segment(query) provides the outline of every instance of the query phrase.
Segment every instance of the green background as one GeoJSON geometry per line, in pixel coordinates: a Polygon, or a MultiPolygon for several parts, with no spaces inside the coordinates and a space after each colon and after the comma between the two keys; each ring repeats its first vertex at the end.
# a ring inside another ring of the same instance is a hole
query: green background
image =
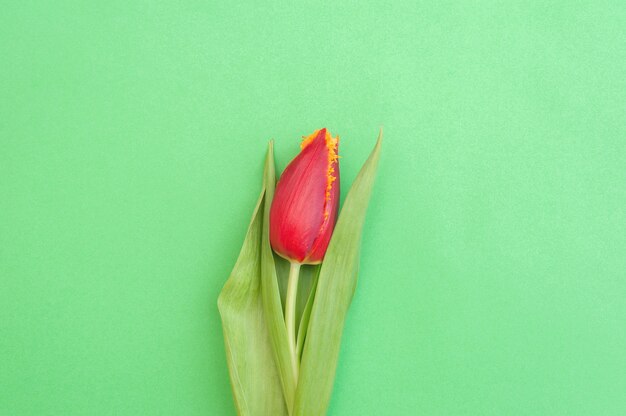
{"type": "Polygon", "coordinates": [[[626,409],[626,10],[623,1],[565,2],[322,2],[308,3],[180,2],[5,2],[0,23],[0,415],[234,415],[216,299],[238,254],[260,187],[266,141],[274,137],[279,170],[297,153],[300,137],[324,125],[340,136],[343,196],[373,145],[381,124],[386,132],[379,173],[365,228],[359,285],[346,325],[330,415],[625,415],[626,409]]]}

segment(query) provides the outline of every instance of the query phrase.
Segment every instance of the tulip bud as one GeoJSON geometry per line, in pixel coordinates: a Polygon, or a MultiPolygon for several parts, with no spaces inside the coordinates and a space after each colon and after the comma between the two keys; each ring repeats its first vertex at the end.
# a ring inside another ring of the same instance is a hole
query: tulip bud
{"type": "Polygon", "coordinates": [[[270,212],[270,241],[273,248],[279,255],[293,262],[303,264],[317,264],[321,262],[326,251],[337,219],[339,194],[338,137],[332,138],[330,133],[324,128],[304,138],[301,145],[301,151],[286,167],[277,184],[270,212]]]}

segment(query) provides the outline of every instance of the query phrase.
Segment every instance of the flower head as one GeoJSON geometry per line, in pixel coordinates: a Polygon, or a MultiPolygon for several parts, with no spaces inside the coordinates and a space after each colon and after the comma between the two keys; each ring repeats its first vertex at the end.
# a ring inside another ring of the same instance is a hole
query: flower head
{"type": "Polygon", "coordinates": [[[339,196],[338,137],[333,138],[328,130],[323,128],[304,138],[301,144],[301,151],[286,167],[277,184],[270,212],[270,241],[273,248],[279,255],[293,262],[304,264],[316,264],[321,262],[328,246],[337,219],[339,196]]]}

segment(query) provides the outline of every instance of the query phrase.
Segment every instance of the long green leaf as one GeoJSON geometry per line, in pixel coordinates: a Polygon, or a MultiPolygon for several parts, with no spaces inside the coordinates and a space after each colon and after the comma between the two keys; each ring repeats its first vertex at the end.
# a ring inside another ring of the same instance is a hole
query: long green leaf
{"type": "Polygon", "coordinates": [[[296,383],[294,371],[290,356],[288,340],[284,319],[280,293],[274,258],[269,238],[269,213],[275,187],[275,171],[273,155],[273,143],[270,142],[266,161],[265,174],[265,181],[266,191],[264,203],[263,230],[261,244],[261,280],[263,303],[267,326],[274,353],[274,360],[282,384],[285,401],[290,415],[294,403],[296,387],[296,383]]]}
{"type": "Polygon", "coordinates": [[[266,323],[261,294],[261,240],[263,232],[263,222],[265,186],[259,198],[250,223],[245,240],[237,261],[231,274],[218,298],[218,306],[222,319],[227,358],[235,404],[239,416],[275,415],[284,416],[288,414],[284,401],[280,379],[274,361],[273,351],[266,323]]]}
{"type": "Polygon", "coordinates": [[[325,414],[330,400],[339,353],[342,332],[347,311],[352,299],[356,285],[358,269],[360,240],[367,207],[370,198],[380,152],[382,137],[382,130],[375,147],[356,178],[347,196],[322,265],[319,276],[304,347],[294,410],[293,414],[299,416],[321,416],[325,414]]]}

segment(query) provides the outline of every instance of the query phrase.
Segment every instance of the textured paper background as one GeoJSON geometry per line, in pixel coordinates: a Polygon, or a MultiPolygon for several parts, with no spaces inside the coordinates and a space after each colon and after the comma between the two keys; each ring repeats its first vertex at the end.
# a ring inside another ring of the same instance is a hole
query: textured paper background
{"type": "Polygon", "coordinates": [[[233,411],[216,298],[235,260],[260,187],[266,141],[274,137],[280,170],[298,150],[299,137],[325,125],[341,137],[343,195],[384,125],[386,134],[379,174],[365,231],[360,282],[347,324],[330,415],[626,415],[626,8],[620,0],[571,2],[322,2],[300,3],[80,1],[11,2],[3,4],[0,23],[0,415],[233,415],[233,411]]]}

